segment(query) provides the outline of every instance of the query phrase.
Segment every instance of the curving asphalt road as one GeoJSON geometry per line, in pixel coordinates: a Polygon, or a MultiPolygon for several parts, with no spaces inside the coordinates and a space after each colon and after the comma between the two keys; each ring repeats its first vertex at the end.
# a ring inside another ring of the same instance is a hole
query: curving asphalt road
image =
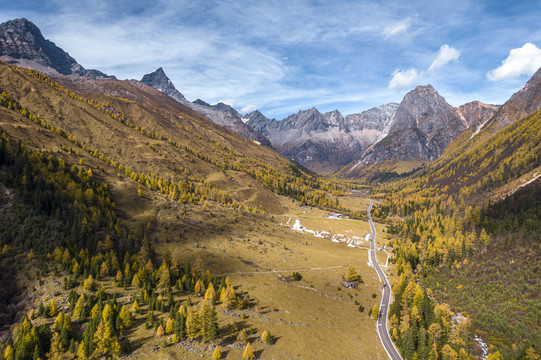
{"type": "Polygon", "coordinates": [[[371,211],[373,204],[372,198],[370,201],[370,205],[367,212],[369,223],[371,228],[369,257],[370,261],[375,269],[382,284],[382,299],[380,305],[380,311],[377,322],[377,329],[380,340],[391,360],[403,360],[391,339],[388,330],[387,324],[388,310],[391,298],[391,288],[384,272],[378,264],[375,251],[375,242],[376,230],[371,217],[371,211]]]}

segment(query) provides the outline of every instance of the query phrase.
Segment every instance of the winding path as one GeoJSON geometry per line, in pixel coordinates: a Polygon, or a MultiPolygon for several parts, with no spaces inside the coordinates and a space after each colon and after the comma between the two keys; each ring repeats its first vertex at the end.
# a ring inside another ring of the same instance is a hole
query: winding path
{"type": "Polygon", "coordinates": [[[370,261],[377,273],[379,278],[383,285],[382,292],[382,297],[380,305],[380,310],[377,322],[377,331],[382,344],[391,360],[403,360],[391,339],[388,330],[387,324],[388,310],[391,298],[391,288],[384,272],[378,264],[375,251],[375,242],[376,230],[371,217],[371,211],[373,204],[372,198],[370,201],[370,205],[367,212],[369,223],[371,228],[369,257],[370,261]]]}

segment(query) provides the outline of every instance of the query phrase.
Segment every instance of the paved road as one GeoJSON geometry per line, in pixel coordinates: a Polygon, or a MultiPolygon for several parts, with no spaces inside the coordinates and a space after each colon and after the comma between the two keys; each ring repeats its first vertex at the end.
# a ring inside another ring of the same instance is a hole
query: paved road
{"type": "Polygon", "coordinates": [[[388,309],[389,307],[391,296],[391,289],[384,272],[378,264],[375,251],[375,242],[376,230],[371,218],[371,210],[374,202],[371,200],[367,213],[369,222],[371,229],[369,257],[370,261],[373,265],[383,285],[383,293],[380,305],[380,314],[377,321],[377,330],[381,341],[387,353],[392,360],[403,360],[393,343],[390,337],[387,326],[388,309]]]}

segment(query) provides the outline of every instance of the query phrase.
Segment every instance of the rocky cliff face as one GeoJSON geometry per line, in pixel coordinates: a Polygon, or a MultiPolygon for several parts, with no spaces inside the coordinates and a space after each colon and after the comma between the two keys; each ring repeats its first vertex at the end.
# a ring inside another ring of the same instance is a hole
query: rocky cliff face
{"type": "Polygon", "coordinates": [[[439,157],[448,144],[469,126],[468,120],[458,111],[446,102],[430,84],[426,86],[419,86],[406,95],[375,144],[365,151],[356,162],[356,166],[387,160],[409,160],[413,159],[428,160],[433,160],[439,157]]]}
{"type": "Polygon", "coordinates": [[[530,79],[523,88],[513,95],[499,110],[489,124],[494,122],[496,131],[502,129],[517,120],[540,109],[541,107],[541,67],[530,79]]]}
{"type": "Polygon", "coordinates": [[[96,70],[88,70],[80,65],[67,53],[50,41],[45,39],[36,25],[26,19],[22,18],[13,20],[0,24],[0,59],[14,65],[27,68],[32,68],[50,75],[55,76],[63,75],[76,77],[80,76],[92,78],[92,79],[115,78],[96,70]]]}
{"type": "Polygon", "coordinates": [[[345,119],[346,127],[351,131],[367,129],[372,129],[382,131],[397,109],[400,104],[394,103],[389,103],[365,111],[359,114],[351,114],[346,116],[345,119]]]}
{"type": "Polygon", "coordinates": [[[268,119],[258,111],[246,115],[247,124],[252,128],[268,138],[275,149],[283,155],[318,173],[330,173],[336,171],[356,158],[360,152],[373,143],[398,105],[399,104],[388,104],[358,114],[348,115],[345,119],[338,110],[327,113],[321,113],[315,108],[300,111],[296,114],[291,115],[280,121],[268,119]]]}
{"type": "Polygon", "coordinates": [[[495,105],[485,104],[479,101],[473,101],[460,106],[456,109],[459,114],[463,116],[467,123],[469,128],[475,129],[484,124],[499,110],[501,106],[495,105]]]}
{"type": "Polygon", "coordinates": [[[272,146],[268,139],[252,129],[242,121],[242,116],[234,109],[226,104],[220,103],[215,105],[211,105],[199,99],[193,102],[188,101],[175,87],[161,67],[151,73],[144,75],[140,81],[164,93],[180,103],[189,107],[193,110],[198,112],[206,116],[214,122],[240,134],[251,140],[256,141],[263,145],[272,146]]]}

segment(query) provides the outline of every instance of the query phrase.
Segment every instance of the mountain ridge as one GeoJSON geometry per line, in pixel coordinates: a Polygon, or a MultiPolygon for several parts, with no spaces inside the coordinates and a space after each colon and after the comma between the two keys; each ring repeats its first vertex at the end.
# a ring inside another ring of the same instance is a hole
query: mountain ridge
{"type": "Polygon", "coordinates": [[[245,116],[248,125],[268,138],[277,151],[289,158],[318,173],[332,173],[351,162],[361,151],[372,143],[383,128],[387,119],[399,104],[390,103],[363,112],[359,114],[351,114],[345,117],[337,110],[321,114],[315,107],[305,110],[301,110],[281,120],[269,119],[257,110],[245,116]]]}
{"type": "Polygon", "coordinates": [[[407,93],[391,118],[374,143],[369,147],[354,161],[341,170],[341,176],[350,177],[358,177],[363,168],[387,161],[408,161],[412,160],[433,161],[441,156],[447,146],[464,131],[487,121],[500,107],[484,104],[478,101],[474,101],[455,108],[448,104],[444,98],[430,85],[418,86],[413,90],[407,93]]]}
{"type": "Polygon", "coordinates": [[[152,73],[145,74],[140,81],[145,84],[150,86],[160,91],[169,96],[178,102],[206,116],[216,123],[240,134],[253,141],[265,146],[271,146],[270,141],[260,134],[252,129],[242,121],[242,116],[234,109],[226,104],[220,103],[215,105],[211,105],[200,99],[198,99],[193,102],[188,101],[176,88],[172,82],[165,73],[162,67],[160,67],[152,73]]]}

